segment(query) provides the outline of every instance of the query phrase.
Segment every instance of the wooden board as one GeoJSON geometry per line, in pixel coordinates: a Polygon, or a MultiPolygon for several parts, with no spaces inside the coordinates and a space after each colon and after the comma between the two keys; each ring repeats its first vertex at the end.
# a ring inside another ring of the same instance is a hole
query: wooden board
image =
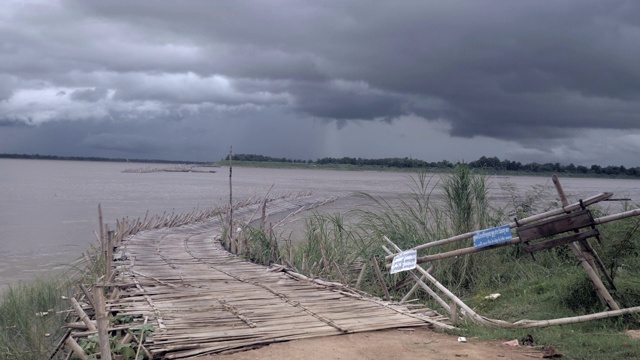
{"type": "Polygon", "coordinates": [[[589,238],[598,236],[600,232],[596,229],[592,229],[575,234],[559,238],[537,243],[532,245],[525,246],[524,249],[526,252],[530,253],[552,248],[558,246],[565,245],[577,241],[583,241],[589,238]]]}
{"type": "Polygon", "coordinates": [[[515,228],[522,242],[526,242],[544,237],[546,237],[594,225],[593,218],[589,210],[580,210],[569,214],[545,220],[535,223],[515,228]]]}

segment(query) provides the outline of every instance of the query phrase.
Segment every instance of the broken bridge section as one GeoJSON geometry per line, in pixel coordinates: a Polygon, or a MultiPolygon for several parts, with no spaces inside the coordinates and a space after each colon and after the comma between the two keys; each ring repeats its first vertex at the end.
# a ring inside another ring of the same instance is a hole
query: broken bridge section
{"type": "MultiPolygon", "coordinates": [[[[445,328],[452,327],[438,321],[445,318],[430,310],[415,314],[405,307],[373,298],[339,284],[311,280],[282,267],[269,268],[248,262],[225,251],[217,239],[222,231],[221,219],[211,219],[201,223],[140,233],[125,240],[119,248],[125,256],[114,265],[117,270],[116,282],[120,284],[121,291],[118,297],[107,302],[107,310],[122,315],[144,315],[155,328],[153,336],[145,340],[144,345],[154,358],[173,359],[250,347],[281,341],[392,328],[430,325],[445,328]]],[[[281,200],[269,206],[281,210],[295,210],[300,206],[281,200]]],[[[255,209],[249,207],[235,212],[236,216],[248,218],[255,209]]]]}

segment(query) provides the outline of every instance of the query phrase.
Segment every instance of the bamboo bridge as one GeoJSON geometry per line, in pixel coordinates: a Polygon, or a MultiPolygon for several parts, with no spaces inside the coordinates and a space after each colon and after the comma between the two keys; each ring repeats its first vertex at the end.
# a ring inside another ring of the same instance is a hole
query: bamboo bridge
{"type": "MultiPolygon", "coordinates": [[[[106,300],[106,312],[123,316],[133,315],[154,326],[154,333],[143,341],[144,349],[151,359],[173,359],[254,347],[275,342],[401,327],[429,326],[443,328],[453,328],[443,322],[446,318],[429,309],[420,311],[372,297],[341,284],[308,278],[283,266],[266,267],[251,263],[226,251],[218,240],[222,233],[222,217],[210,217],[206,220],[180,226],[143,231],[123,239],[117,247],[112,266],[112,278],[117,289],[106,300]]],[[[294,211],[309,203],[311,199],[280,199],[269,203],[270,212],[294,211]]],[[[248,220],[260,205],[250,205],[234,211],[236,219],[248,220]]]]}

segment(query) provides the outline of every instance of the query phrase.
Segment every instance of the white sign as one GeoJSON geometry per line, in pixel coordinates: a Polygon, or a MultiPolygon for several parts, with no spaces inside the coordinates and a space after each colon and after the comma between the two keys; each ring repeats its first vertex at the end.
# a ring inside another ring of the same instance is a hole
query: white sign
{"type": "Polygon", "coordinates": [[[399,254],[394,257],[390,271],[391,274],[397,273],[402,271],[411,270],[416,268],[417,260],[417,252],[414,248],[413,250],[408,250],[403,252],[399,254]]]}

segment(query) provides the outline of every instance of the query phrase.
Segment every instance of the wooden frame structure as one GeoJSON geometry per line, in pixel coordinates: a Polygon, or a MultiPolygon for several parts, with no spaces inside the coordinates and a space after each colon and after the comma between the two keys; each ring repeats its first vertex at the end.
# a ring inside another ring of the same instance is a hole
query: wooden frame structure
{"type": "MultiPolygon", "coordinates": [[[[517,235],[499,243],[483,247],[470,247],[418,257],[416,261],[416,269],[408,272],[410,276],[415,282],[414,286],[401,302],[405,302],[419,287],[423,289],[450,314],[451,321],[456,323],[461,315],[479,325],[510,328],[524,328],[539,327],[580,322],[640,312],[640,306],[631,308],[621,309],[602,282],[599,271],[603,273],[611,288],[615,289],[615,285],[598,255],[589,242],[590,237],[601,241],[599,232],[596,225],[640,215],[640,208],[594,219],[587,207],[612,197],[612,193],[600,193],[570,205],[558,179],[554,174],[552,178],[563,207],[514,221],[506,225],[511,229],[515,230],[517,235]],[[521,243],[525,245],[524,250],[532,254],[538,251],[567,244],[589,277],[602,303],[609,307],[608,311],[582,316],[548,320],[523,320],[513,323],[484,317],[478,314],[431,275],[430,270],[426,270],[419,265],[442,259],[485,251],[521,243]],[[560,235],[560,237],[549,239],[549,237],[560,235]],[[426,285],[426,280],[432,285],[426,285]]],[[[449,238],[422,244],[411,249],[419,251],[456,242],[472,239],[478,230],[449,238]]],[[[393,251],[383,246],[388,255],[385,259],[390,261],[403,251],[388,238],[384,237],[388,244],[392,246],[393,251]]],[[[390,269],[391,264],[385,266],[390,269]]]]}

